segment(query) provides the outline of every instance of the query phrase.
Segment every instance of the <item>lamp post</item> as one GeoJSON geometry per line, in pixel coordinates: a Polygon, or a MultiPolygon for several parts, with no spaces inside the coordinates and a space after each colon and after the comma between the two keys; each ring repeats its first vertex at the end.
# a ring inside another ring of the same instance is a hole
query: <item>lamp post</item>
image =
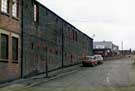
{"type": "Polygon", "coordinates": [[[94,33],[92,36],[93,40],[96,35],[94,33]]]}
{"type": "Polygon", "coordinates": [[[122,55],[123,53],[123,40],[121,43],[122,55]]]}
{"type": "Polygon", "coordinates": [[[95,39],[95,34],[92,35],[93,40],[92,45],[92,55],[94,55],[93,47],[94,37],[95,39]]]}

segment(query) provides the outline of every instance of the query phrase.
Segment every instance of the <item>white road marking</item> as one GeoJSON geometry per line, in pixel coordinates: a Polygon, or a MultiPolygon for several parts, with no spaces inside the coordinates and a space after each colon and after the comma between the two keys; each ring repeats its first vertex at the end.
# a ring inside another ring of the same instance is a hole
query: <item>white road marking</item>
{"type": "Polygon", "coordinates": [[[106,79],[106,80],[108,84],[109,86],[110,84],[110,77],[109,79],[110,73],[108,73],[106,79]]]}
{"type": "Polygon", "coordinates": [[[113,91],[117,91],[112,87],[111,86],[110,79],[109,75],[110,77],[110,73],[108,73],[106,79],[107,84],[109,85],[112,90],[113,91]]]}
{"type": "Polygon", "coordinates": [[[111,91],[116,91],[113,87],[109,87],[113,90],[111,91]]]}
{"type": "Polygon", "coordinates": [[[108,84],[110,84],[110,80],[108,76],[107,76],[106,80],[108,84]]]}

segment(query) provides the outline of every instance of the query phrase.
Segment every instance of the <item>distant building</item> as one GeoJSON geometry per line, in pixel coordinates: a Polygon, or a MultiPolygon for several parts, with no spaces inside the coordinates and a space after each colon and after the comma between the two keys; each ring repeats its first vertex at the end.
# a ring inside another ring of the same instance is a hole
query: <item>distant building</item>
{"type": "MultiPolygon", "coordinates": [[[[96,53],[98,53],[98,50],[102,51],[100,50],[106,50],[106,52],[108,52],[110,56],[110,53],[114,54],[118,54],[119,52],[119,46],[118,46],[114,44],[110,41],[98,41],[93,43],[93,48],[96,53]]],[[[106,54],[108,53],[103,52],[106,54]]]]}
{"type": "Polygon", "coordinates": [[[109,41],[101,41],[97,42],[94,42],[94,47],[93,45],[94,49],[103,49],[107,48],[112,49],[113,45],[113,43],[109,41]]]}
{"type": "Polygon", "coordinates": [[[119,46],[113,44],[112,49],[112,51],[117,52],[119,51],[119,46]]]}

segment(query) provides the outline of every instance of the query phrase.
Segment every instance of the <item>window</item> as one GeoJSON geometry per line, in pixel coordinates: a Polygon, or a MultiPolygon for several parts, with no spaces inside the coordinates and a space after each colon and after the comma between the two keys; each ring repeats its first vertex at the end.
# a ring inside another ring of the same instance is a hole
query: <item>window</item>
{"type": "Polygon", "coordinates": [[[69,37],[72,41],[73,40],[74,34],[73,35],[73,30],[70,30],[69,33],[69,37]]]}
{"type": "Polygon", "coordinates": [[[8,35],[2,34],[1,35],[1,59],[8,59],[8,35]]]}
{"type": "Polygon", "coordinates": [[[37,22],[38,21],[38,17],[39,13],[38,15],[39,11],[38,13],[38,7],[35,3],[34,6],[34,22],[37,22]]]}
{"type": "Polygon", "coordinates": [[[12,5],[12,16],[14,17],[18,17],[18,0],[13,0],[12,5]]]}
{"type": "Polygon", "coordinates": [[[9,13],[9,0],[1,0],[1,11],[4,13],[9,13]]]}
{"type": "Polygon", "coordinates": [[[74,40],[77,41],[77,33],[78,32],[74,31],[74,40]]]}
{"type": "Polygon", "coordinates": [[[31,46],[32,51],[34,48],[34,43],[32,41],[31,46]]]}
{"type": "Polygon", "coordinates": [[[58,17],[56,17],[56,24],[58,21],[58,17]]]}
{"type": "Polygon", "coordinates": [[[18,59],[18,38],[12,37],[12,58],[14,61],[15,63],[18,59]]]}

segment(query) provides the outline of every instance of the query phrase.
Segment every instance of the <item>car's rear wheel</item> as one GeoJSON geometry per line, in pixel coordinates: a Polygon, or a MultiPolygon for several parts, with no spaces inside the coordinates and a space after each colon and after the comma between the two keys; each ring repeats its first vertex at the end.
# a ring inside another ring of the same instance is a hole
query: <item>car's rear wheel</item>
{"type": "Polygon", "coordinates": [[[93,63],[90,65],[93,67],[96,65],[93,63]]]}
{"type": "Polygon", "coordinates": [[[82,63],[85,68],[86,66],[87,68],[88,64],[84,63],[82,63]]]}
{"type": "Polygon", "coordinates": [[[103,64],[103,61],[101,61],[101,64],[103,64]]]}

